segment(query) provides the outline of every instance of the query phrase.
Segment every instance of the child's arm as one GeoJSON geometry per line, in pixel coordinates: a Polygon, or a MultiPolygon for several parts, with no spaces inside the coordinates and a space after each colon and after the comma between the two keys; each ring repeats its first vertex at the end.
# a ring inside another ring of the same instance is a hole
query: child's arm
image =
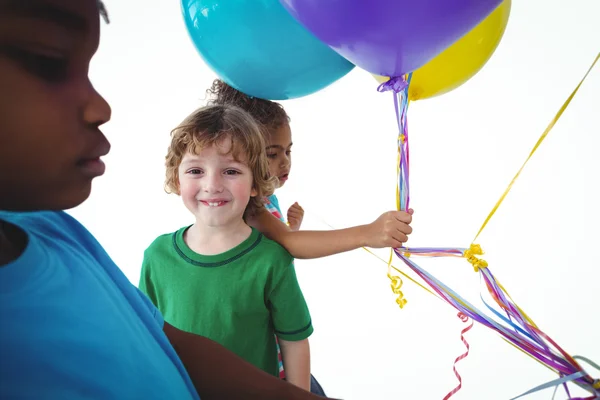
{"type": "MultiPolygon", "coordinates": [[[[280,347],[286,378],[289,382],[306,390],[310,390],[310,351],[308,339],[313,332],[312,320],[304,297],[299,285],[292,259],[286,251],[279,264],[274,268],[272,282],[269,288],[268,305],[273,325],[280,347]]],[[[279,247],[280,251],[285,251],[279,247]]]]}
{"type": "Polygon", "coordinates": [[[300,259],[307,259],[323,257],[356,249],[362,247],[383,248],[388,247],[397,248],[402,246],[408,239],[407,235],[411,234],[412,209],[408,212],[398,211],[392,211],[384,213],[375,221],[370,224],[343,229],[326,231],[293,231],[286,225],[266,210],[262,208],[256,215],[248,218],[247,222],[266,236],[282,245],[294,257],[300,259]]]}
{"type": "Polygon", "coordinates": [[[251,400],[279,400],[283,399],[294,400],[317,400],[321,398],[267,373],[255,367],[217,343],[209,339],[180,330],[164,322],[164,331],[182,361],[202,400],[238,399],[251,400]]]}
{"type": "Polygon", "coordinates": [[[300,341],[290,341],[279,339],[285,373],[287,381],[305,390],[310,391],[310,378],[311,374],[310,369],[310,348],[308,338],[300,341]]]}

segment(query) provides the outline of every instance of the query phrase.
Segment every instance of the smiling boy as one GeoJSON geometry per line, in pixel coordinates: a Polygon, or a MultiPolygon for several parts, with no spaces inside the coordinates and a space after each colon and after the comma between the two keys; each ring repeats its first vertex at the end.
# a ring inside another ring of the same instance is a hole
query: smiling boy
{"type": "Polygon", "coordinates": [[[228,105],[216,105],[197,109],[174,130],[167,157],[167,190],[181,196],[184,204],[194,217],[194,223],[175,232],[159,236],[145,252],[140,282],[140,286],[171,324],[182,330],[211,338],[263,370],[275,376],[280,375],[275,335],[280,344],[288,381],[306,390],[310,390],[310,353],[308,339],[313,330],[310,314],[296,278],[292,257],[285,249],[247,224],[245,218],[261,210],[263,197],[274,189],[275,177],[270,178],[264,140],[259,127],[249,114],[236,107],[228,105]]]}

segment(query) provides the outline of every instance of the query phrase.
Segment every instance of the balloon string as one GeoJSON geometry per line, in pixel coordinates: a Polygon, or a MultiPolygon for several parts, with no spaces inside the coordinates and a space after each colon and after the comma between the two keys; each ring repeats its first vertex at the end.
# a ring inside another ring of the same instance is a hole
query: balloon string
{"type": "MultiPolygon", "coordinates": [[[[410,204],[409,163],[409,139],[407,119],[408,107],[409,103],[408,94],[412,73],[406,76],[398,77],[393,77],[388,81],[380,85],[379,90],[381,91],[392,90],[394,95],[394,105],[398,127],[397,150],[398,150],[397,167],[396,206],[397,210],[408,211],[410,204]]],[[[394,249],[390,249],[390,257],[388,263],[388,273],[387,275],[391,282],[391,288],[393,292],[397,297],[396,302],[401,309],[405,306],[407,302],[401,289],[403,283],[400,277],[391,273],[391,266],[393,258],[394,249]]],[[[453,366],[453,371],[459,382],[458,386],[448,393],[443,400],[447,400],[461,389],[462,385],[462,379],[456,368],[456,364],[461,360],[467,357],[469,353],[469,345],[463,335],[473,327],[473,320],[471,324],[461,331],[461,339],[467,350],[456,359],[453,366]]],[[[442,255],[454,255],[450,252],[445,254],[445,250],[435,249],[431,249],[436,253],[442,255]]],[[[470,319],[460,311],[458,315],[465,323],[470,319]]],[[[478,261],[474,266],[476,268],[488,266],[482,264],[486,261],[478,261]]],[[[407,248],[403,255],[406,259],[411,255],[407,248]]],[[[471,255],[470,260],[476,260],[475,255],[471,255]]]]}
{"type": "MultiPolygon", "coordinates": [[[[477,257],[483,254],[481,247],[474,243],[497,210],[525,166],[564,112],[586,78],[600,57],[599,53],[587,72],[546,129],[513,179],[482,225],[470,247],[464,251],[464,256],[485,281],[488,291],[497,304],[506,314],[508,318],[500,318],[515,329],[508,328],[482,313],[441,282],[409,260],[410,252],[405,249],[393,249],[397,256],[426,281],[435,292],[465,315],[475,319],[502,334],[506,340],[564,377],[569,376],[566,380],[560,379],[550,384],[564,383],[570,398],[566,382],[570,381],[593,393],[597,396],[600,383],[582,370],[581,366],[549,337],[537,328],[533,322],[512,300],[504,288],[497,282],[488,268],[487,262],[477,257]],[[524,328],[519,330],[519,325],[524,328]]],[[[404,82],[403,91],[409,84],[397,78],[393,78],[381,85],[380,89],[388,85],[388,90],[394,89],[396,95],[394,99],[400,128],[398,150],[399,148],[397,199],[398,209],[406,210],[408,201],[408,168],[405,164],[407,151],[404,146],[408,141],[404,131],[405,126],[404,115],[405,105],[397,85],[404,82]]],[[[459,376],[459,382],[456,392],[461,388],[461,380],[459,376]]],[[[390,259],[388,266],[392,264],[390,259]]]]}
{"type": "Polygon", "coordinates": [[[476,241],[482,232],[496,212],[510,191],[526,165],[545,139],[548,135],[569,105],[583,83],[600,58],[600,53],[598,53],[595,59],[579,83],[561,107],[542,134],[534,146],[529,155],[508,186],[489,214],[484,221],[476,235],[472,243],[476,241]]]}

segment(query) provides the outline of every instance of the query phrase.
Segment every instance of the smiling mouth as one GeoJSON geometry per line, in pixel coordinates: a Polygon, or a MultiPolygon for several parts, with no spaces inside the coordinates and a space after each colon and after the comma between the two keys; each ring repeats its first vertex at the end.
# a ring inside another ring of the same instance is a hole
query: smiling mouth
{"type": "Polygon", "coordinates": [[[229,202],[227,201],[222,200],[216,201],[207,201],[201,200],[200,202],[205,205],[209,207],[219,207],[224,205],[229,202]]]}

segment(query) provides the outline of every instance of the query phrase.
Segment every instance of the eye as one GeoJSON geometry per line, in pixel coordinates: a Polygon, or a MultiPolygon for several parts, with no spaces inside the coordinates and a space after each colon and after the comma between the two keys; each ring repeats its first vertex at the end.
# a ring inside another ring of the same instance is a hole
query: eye
{"type": "Polygon", "coordinates": [[[186,173],[188,174],[195,175],[201,174],[204,172],[201,169],[197,168],[191,168],[193,169],[189,169],[186,173]]]}
{"type": "Polygon", "coordinates": [[[240,174],[240,172],[236,170],[230,169],[229,169],[224,172],[226,176],[227,175],[236,175],[240,174]]]}
{"type": "Polygon", "coordinates": [[[292,152],[291,149],[286,151],[286,155],[288,155],[288,157],[291,153],[292,152]]]}
{"type": "Polygon", "coordinates": [[[47,81],[53,83],[62,82],[68,77],[69,67],[69,62],[67,58],[56,55],[43,54],[38,52],[30,51],[22,49],[9,47],[8,49],[2,49],[10,56],[15,59],[25,68],[30,72],[47,81]]]}
{"type": "Polygon", "coordinates": [[[269,159],[273,159],[277,158],[277,153],[270,153],[272,154],[267,154],[267,156],[269,159]]]}

